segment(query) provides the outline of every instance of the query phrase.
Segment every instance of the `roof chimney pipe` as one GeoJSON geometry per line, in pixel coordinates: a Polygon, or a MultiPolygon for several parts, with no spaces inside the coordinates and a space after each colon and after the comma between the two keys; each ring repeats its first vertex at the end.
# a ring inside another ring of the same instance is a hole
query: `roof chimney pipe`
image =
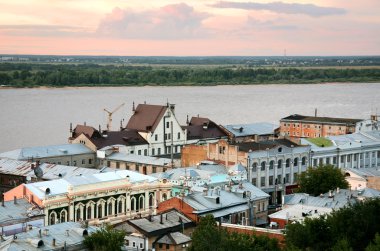
{"type": "Polygon", "coordinates": [[[317,108],[315,108],[315,117],[317,117],[317,108]]]}
{"type": "Polygon", "coordinates": [[[17,204],[17,199],[15,195],[14,198],[14,204],[17,204]]]}
{"type": "Polygon", "coordinates": [[[163,224],[163,215],[161,213],[160,218],[160,224],[163,224]]]}
{"type": "Polygon", "coordinates": [[[5,207],[4,196],[3,192],[2,195],[2,207],[5,207]]]}

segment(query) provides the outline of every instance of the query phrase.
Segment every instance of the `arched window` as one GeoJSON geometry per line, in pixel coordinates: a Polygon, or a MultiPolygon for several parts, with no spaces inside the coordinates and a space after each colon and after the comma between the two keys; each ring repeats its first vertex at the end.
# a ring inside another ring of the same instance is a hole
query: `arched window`
{"type": "Polygon", "coordinates": [[[87,208],[87,219],[91,219],[92,217],[92,212],[91,205],[88,205],[87,208]]]}
{"type": "Polygon", "coordinates": [[[77,208],[76,213],[76,221],[80,221],[81,217],[80,216],[81,212],[80,208],[77,208]]]}
{"type": "Polygon", "coordinates": [[[256,162],[252,164],[252,172],[257,172],[257,170],[258,162],[257,164],[256,162]]]}
{"type": "Polygon", "coordinates": [[[163,201],[166,201],[167,199],[167,194],[165,193],[163,193],[162,198],[163,201]]]}
{"type": "Polygon", "coordinates": [[[302,165],[306,165],[306,157],[303,157],[302,160],[302,165]]]}
{"type": "Polygon", "coordinates": [[[61,211],[60,216],[60,222],[62,223],[66,221],[66,211],[61,211]]]}
{"type": "Polygon", "coordinates": [[[270,161],[269,165],[269,169],[272,170],[274,167],[274,161],[272,161],[274,160],[270,161]]]}
{"type": "Polygon", "coordinates": [[[139,201],[139,209],[144,209],[144,196],[140,196],[139,201]]]}
{"type": "Polygon", "coordinates": [[[131,208],[130,206],[131,210],[131,211],[135,211],[136,210],[135,206],[136,202],[136,200],[133,196],[133,198],[131,198],[131,208]]]}
{"type": "Polygon", "coordinates": [[[282,168],[282,160],[278,160],[278,169],[282,168]]]}
{"type": "Polygon", "coordinates": [[[108,215],[112,215],[112,203],[110,200],[108,203],[108,215]]]}
{"type": "Polygon", "coordinates": [[[296,158],[294,160],[294,166],[298,166],[298,162],[299,160],[300,159],[296,158]]]}
{"type": "Polygon", "coordinates": [[[54,225],[56,222],[56,214],[57,213],[53,212],[50,214],[50,222],[49,220],[50,224],[50,225],[54,225]]]}
{"type": "Polygon", "coordinates": [[[262,162],[261,163],[261,171],[265,171],[266,162],[264,161],[262,162]]]}
{"type": "Polygon", "coordinates": [[[103,217],[102,206],[100,203],[98,206],[98,218],[102,218],[103,217]]]}
{"type": "Polygon", "coordinates": [[[153,194],[150,194],[149,197],[149,206],[150,208],[153,207],[153,194]]]}
{"type": "Polygon", "coordinates": [[[119,200],[118,205],[118,213],[122,213],[123,209],[122,204],[122,200],[119,200]]]}
{"type": "Polygon", "coordinates": [[[290,159],[286,159],[286,167],[290,167],[290,159]]]}

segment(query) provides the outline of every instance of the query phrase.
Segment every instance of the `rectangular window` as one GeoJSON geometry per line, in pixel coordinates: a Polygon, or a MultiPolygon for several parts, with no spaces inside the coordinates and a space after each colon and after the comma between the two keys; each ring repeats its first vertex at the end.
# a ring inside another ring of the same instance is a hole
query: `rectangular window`
{"type": "Polygon", "coordinates": [[[170,124],[169,122],[166,122],[166,128],[169,128],[170,124]]]}
{"type": "Polygon", "coordinates": [[[110,161],[107,161],[107,167],[110,167],[110,161]]]}
{"type": "Polygon", "coordinates": [[[67,166],[71,165],[70,164],[70,161],[67,161],[67,166]]]}
{"type": "Polygon", "coordinates": [[[351,155],[347,155],[347,162],[351,162],[351,155]]]}
{"type": "Polygon", "coordinates": [[[269,176],[269,186],[272,186],[273,184],[273,176],[269,176]]]}
{"type": "Polygon", "coordinates": [[[130,169],[128,164],[126,164],[126,170],[129,170],[130,169]]]}
{"type": "Polygon", "coordinates": [[[58,165],[61,165],[61,162],[58,162],[58,165]]]}
{"type": "Polygon", "coordinates": [[[317,165],[317,159],[313,159],[313,166],[316,167],[317,165]]]}
{"type": "Polygon", "coordinates": [[[116,168],[119,169],[120,167],[120,162],[116,162],[116,168]]]}
{"type": "Polygon", "coordinates": [[[152,155],[155,155],[155,150],[156,149],[152,148],[152,155]]]}
{"type": "Polygon", "coordinates": [[[265,185],[265,177],[261,177],[261,187],[264,187],[265,185]]]}
{"type": "Polygon", "coordinates": [[[278,175],[277,178],[277,184],[282,184],[282,175],[278,175]]]}
{"type": "Polygon", "coordinates": [[[92,164],[92,159],[88,159],[88,163],[91,164],[92,164]]]}
{"type": "Polygon", "coordinates": [[[344,160],[344,156],[341,156],[341,161],[343,164],[344,160]]]}
{"type": "Polygon", "coordinates": [[[140,243],[140,249],[143,249],[143,243],[140,243]]]}
{"type": "Polygon", "coordinates": [[[166,244],[166,249],[170,249],[170,245],[168,244],[166,244]]]}
{"type": "Polygon", "coordinates": [[[77,164],[76,160],[74,160],[73,163],[74,166],[78,165],[77,164]]]}
{"type": "Polygon", "coordinates": [[[158,136],[159,135],[155,134],[155,141],[158,141],[158,136]]]}
{"type": "Polygon", "coordinates": [[[144,156],[147,156],[147,149],[144,149],[144,156]]]}
{"type": "Polygon", "coordinates": [[[330,158],[328,156],[326,159],[326,164],[329,165],[330,163],[330,158]]]}
{"type": "Polygon", "coordinates": [[[177,138],[179,141],[181,136],[180,132],[178,132],[177,138]]]}
{"type": "Polygon", "coordinates": [[[358,155],[354,154],[354,161],[357,161],[357,156],[358,155]]]}
{"type": "Polygon", "coordinates": [[[333,157],[333,164],[336,164],[337,162],[337,157],[333,157]]]}
{"type": "Polygon", "coordinates": [[[138,150],[138,155],[141,155],[141,150],[138,150]]]}
{"type": "Polygon", "coordinates": [[[257,185],[256,182],[257,184],[257,179],[256,178],[252,178],[252,183],[254,186],[258,186],[257,185]]]}
{"type": "Polygon", "coordinates": [[[85,159],[82,159],[82,164],[85,164],[85,159]]]}
{"type": "Polygon", "coordinates": [[[156,173],[157,171],[157,170],[156,166],[152,166],[152,173],[156,173]]]}
{"type": "Polygon", "coordinates": [[[288,174],[286,174],[285,181],[287,183],[289,183],[289,179],[290,175],[288,174]]]}
{"type": "Polygon", "coordinates": [[[132,245],[134,247],[136,247],[136,242],[133,242],[132,245]]]}
{"type": "Polygon", "coordinates": [[[161,155],[161,148],[158,148],[158,155],[161,155]]]}

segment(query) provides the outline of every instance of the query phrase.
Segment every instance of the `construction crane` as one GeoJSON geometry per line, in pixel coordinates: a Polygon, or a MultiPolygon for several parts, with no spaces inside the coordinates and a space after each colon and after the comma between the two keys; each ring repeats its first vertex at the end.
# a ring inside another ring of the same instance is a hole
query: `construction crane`
{"type": "Polygon", "coordinates": [[[111,112],[109,111],[105,108],[104,107],[104,111],[108,113],[108,120],[107,127],[107,131],[110,131],[111,129],[112,119],[112,115],[117,111],[123,106],[126,104],[124,103],[123,103],[120,105],[111,112]]]}

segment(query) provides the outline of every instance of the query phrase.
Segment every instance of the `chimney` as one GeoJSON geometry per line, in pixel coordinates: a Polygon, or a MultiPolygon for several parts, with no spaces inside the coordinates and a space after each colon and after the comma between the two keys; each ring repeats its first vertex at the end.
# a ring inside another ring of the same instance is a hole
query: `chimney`
{"type": "Polygon", "coordinates": [[[4,194],[2,192],[2,207],[5,207],[4,198],[4,194]]]}
{"type": "Polygon", "coordinates": [[[123,120],[120,120],[120,130],[121,132],[123,128],[122,121],[123,120]]]}
{"type": "Polygon", "coordinates": [[[315,108],[315,117],[317,117],[317,108],[315,108]]]}
{"type": "Polygon", "coordinates": [[[135,112],[135,102],[133,101],[132,111],[135,112]]]}
{"type": "Polygon", "coordinates": [[[186,123],[188,126],[190,122],[189,121],[189,115],[187,115],[186,123]]]}
{"type": "Polygon", "coordinates": [[[54,238],[53,237],[52,244],[53,247],[56,246],[56,239],[54,238]]]}
{"type": "Polygon", "coordinates": [[[160,217],[160,224],[163,224],[163,214],[161,214],[160,217]]]}
{"type": "Polygon", "coordinates": [[[17,204],[17,199],[15,195],[14,198],[14,204],[17,204]]]}

